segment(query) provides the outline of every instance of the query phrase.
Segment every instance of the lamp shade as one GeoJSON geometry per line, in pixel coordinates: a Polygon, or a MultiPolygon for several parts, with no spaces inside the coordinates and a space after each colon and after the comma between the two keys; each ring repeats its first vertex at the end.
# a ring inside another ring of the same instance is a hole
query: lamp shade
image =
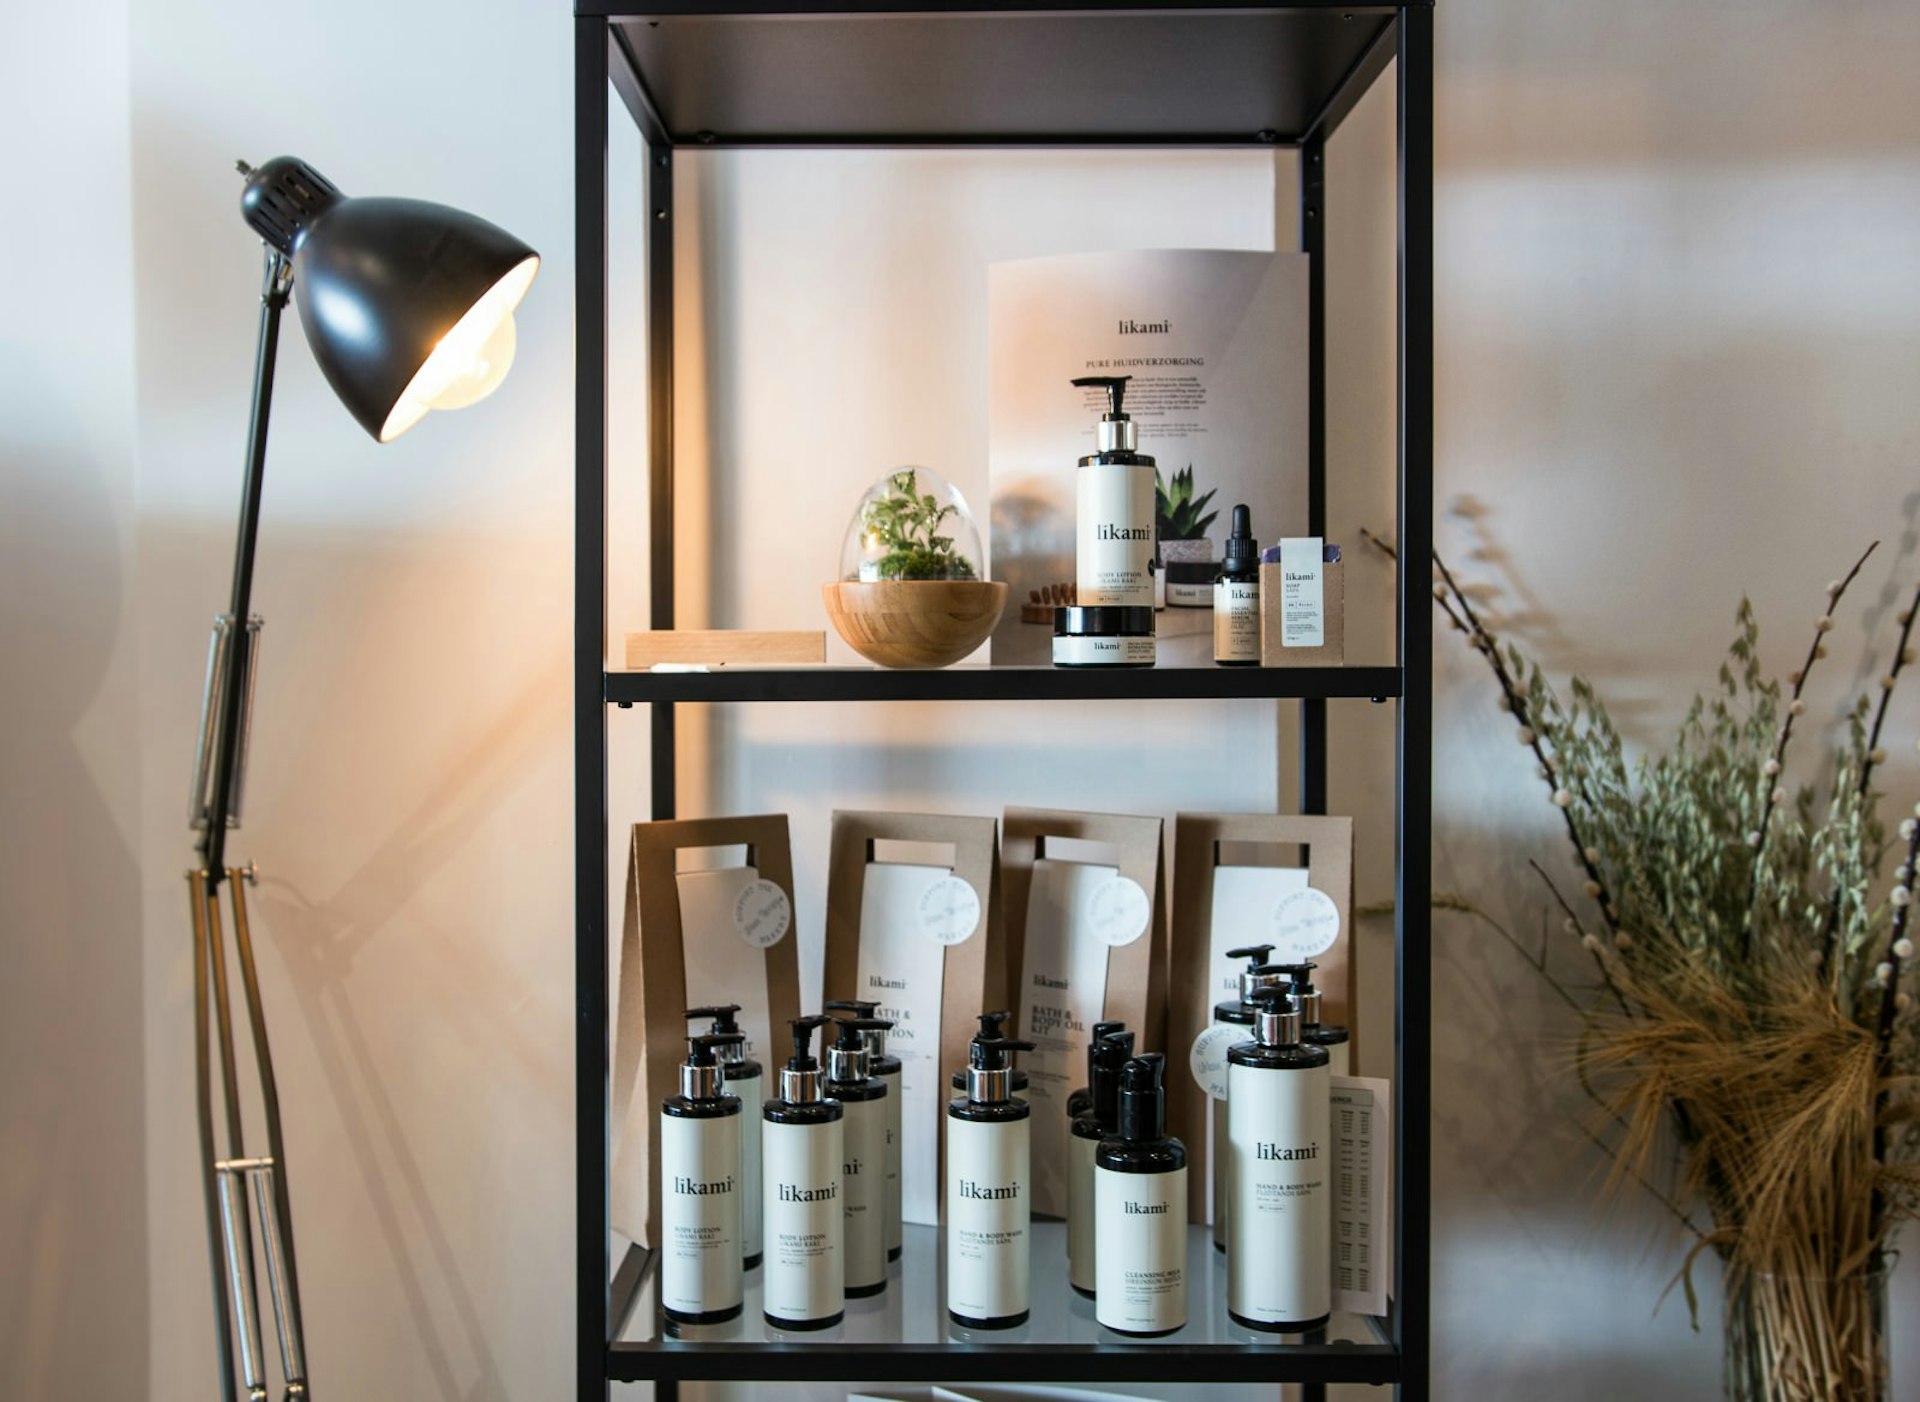
{"type": "Polygon", "coordinates": [[[345,197],[303,162],[281,157],[251,173],[242,206],[249,223],[292,258],[294,297],[312,353],[333,390],[361,425],[380,442],[392,441],[433,408],[458,408],[489,393],[512,361],[513,312],[537,272],[539,256],[518,238],[484,219],[447,206],[405,198],[345,197]]]}

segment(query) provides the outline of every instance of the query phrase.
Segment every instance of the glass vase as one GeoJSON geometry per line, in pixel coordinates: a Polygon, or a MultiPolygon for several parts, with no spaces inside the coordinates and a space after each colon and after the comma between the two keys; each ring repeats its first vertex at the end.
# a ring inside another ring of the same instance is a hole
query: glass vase
{"type": "Polygon", "coordinates": [[[1752,1272],[1730,1287],[1725,1306],[1724,1351],[1724,1390],[1728,1402],[1891,1402],[1887,1319],[1888,1265],[1839,1279],[1752,1272]]]}

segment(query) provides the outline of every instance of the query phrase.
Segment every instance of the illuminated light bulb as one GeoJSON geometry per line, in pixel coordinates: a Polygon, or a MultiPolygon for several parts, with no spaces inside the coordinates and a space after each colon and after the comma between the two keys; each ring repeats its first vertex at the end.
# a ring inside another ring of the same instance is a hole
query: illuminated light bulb
{"type": "Polygon", "coordinates": [[[395,403],[378,435],[381,442],[390,442],[419,422],[430,410],[463,408],[484,398],[496,388],[512,366],[517,339],[512,313],[524,296],[538,268],[539,259],[529,257],[490,287],[440,340],[395,403]]]}

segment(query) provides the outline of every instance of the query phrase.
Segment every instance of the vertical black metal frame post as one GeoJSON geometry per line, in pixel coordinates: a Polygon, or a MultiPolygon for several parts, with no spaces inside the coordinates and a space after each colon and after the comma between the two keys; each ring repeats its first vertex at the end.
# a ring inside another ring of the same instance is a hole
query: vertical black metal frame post
{"type": "Polygon", "coordinates": [[[1426,1402],[1430,1392],[1431,1122],[1432,1047],[1431,980],[1432,605],[1430,587],[1433,540],[1433,10],[1411,6],[1400,12],[1397,84],[1399,251],[1399,370],[1398,648],[1402,677],[1397,744],[1398,797],[1395,911],[1396,934],[1395,1183],[1395,1340],[1402,1354],[1401,1402],[1426,1402]]]}
{"type": "MultiPolygon", "coordinates": [[[[1322,538],[1326,532],[1326,436],[1325,303],[1325,133],[1316,130],[1298,149],[1299,244],[1308,259],[1308,448],[1307,535],[1322,538]]],[[[1327,703],[1323,698],[1300,701],[1299,724],[1298,803],[1301,814],[1324,814],[1327,810],[1327,703]]]]}
{"type": "MultiPolygon", "coordinates": [[[[659,631],[675,628],[674,433],[674,151],[662,133],[649,142],[647,154],[646,227],[647,382],[649,493],[649,626],[659,631]]],[[[676,710],[672,702],[656,702],[649,707],[651,818],[661,820],[677,817],[676,710]]]]}
{"type": "Polygon", "coordinates": [[[604,697],[606,598],[608,26],[600,17],[575,18],[575,521],[574,558],[575,972],[577,1397],[610,1398],[606,1359],[609,1330],[609,1239],[608,922],[607,712],[604,697]]]}

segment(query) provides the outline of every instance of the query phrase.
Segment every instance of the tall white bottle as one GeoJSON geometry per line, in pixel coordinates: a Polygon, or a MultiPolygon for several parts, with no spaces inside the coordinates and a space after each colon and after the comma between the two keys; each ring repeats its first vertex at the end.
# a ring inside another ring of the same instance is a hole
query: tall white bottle
{"type": "Polygon", "coordinates": [[[1130,1059],[1121,1070],[1117,1134],[1101,1142],[1095,1157],[1096,1255],[1096,1317],[1100,1324],[1119,1333],[1143,1336],[1163,1335],[1185,1327],[1188,1315],[1186,1260],[1188,1194],[1186,1149],[1179,1139],[1165,1134],[1164,1057],[1153,1053],[1130,1059]]]}
{"type": "Polygon", "coordinates": [[[1296,1008],[1301,1018],[1301,1039],[1304,1044],[1319,1046],[1329,1054],[1330,1075],[1343,1077],[1350,1075],[1350,1031],[1344,1026],[1322,1022],[1322,996],[1312,983],[1311,974],[1317,964],[1309,962],[1274,966],[1289,979],[1296,1008]]]}
{"type": "MultiPolygon", "coordinates": [[[[1237,997],[1215,1004],[1213,1011],[1214,1023],[1232,1025],[1251,1030],[1254,1019],[1254,1008],[1249,999],[1254,988],[1282,984],[1285,976],[1278,968],[1265,963],[1273,948],[1270,944],[1244,946],[1226,951],[1227,958],[1248,960],[1248,964],[1237,976],[1237,997]]],[[[1209,1097],[1210,1116],[1209,1161],[1212,1195],[1211,1231],[1214,1249],[1224,1252],[1227,1246],[1229,1209],[1227,1175],[1226,1101],[1209,1097]]]]}
{"type": "Polygon", "coordinates": [[[843,1153],[842,1176],[844,1226],[843,1275],[845,1294],[852,1299],[881,1293],[887,1284],[886,1205],[887,1084],[869,1074],[869,1054],[865,1038],[867,1018],[840,1018],[839,1039],[827,1049],[825,1094],[843,1107],[843,1153]]]}
{"type": "Polygon", "coordinates": [[[975,1035],[970,1046],[966,1094],[949,1102],[947,1114],[947,1165],[945,1203],[948,1314],[955,1323],[972,1328],[1007,1328],[1026,1322],[1030,1311],[1030,1106],[1012,1095],[1011,1052],[1033,1049],[1031,1042],[975,1035]]]}
{"type": "Polygon", "coordinates": [[[1228,1250],[1228,1310],[1234,1321],[1255,1330],[1293,1332],[1317,1327],[1329,1318],[1331,1294],[1330,1092],[1327,1050],[1302,1042],[1301,1017],[1286,989],[1262,987],[1252,994],[1257,1010],[1253,1040],[1233,1046],[1228,1053],[1228,1124],[1231,1233],[1228,1250]]]}
{"type": "Polygon", "coordinates": [[[875,1016],[880,1004],[866,1000],[839,1000],[823,1005],[828,1012],[852,1011],[861,1016],[869,1055],[869,1073],[886,1085],[886,1175],[885,1216],[887,1260],[900,1259],[903,1247],[903,1222],[901,1170],[903,1123],[902,1061],[886,1051],[886,1036],[894,1025],[893,1021],[875,1016]]]}
{"type": "Polygon", "coordinates": [[[1076,604],[1081,607],[1106,606],[1153,608],[1154,600],[1153,562],[1156,546],[1155,458],[1137,451],[1137,427],[1124,411],[1124,393],[1131,376],[1093,376],[1073,379],[1074,387],[1104,389],[1109,401],[1108,410],[1096,424],[1096,452],[1080,458],[1076,481],[1076,604]]]}
{"type": "Polygon", "coordinates": [[[763,1155],[761,1140],[761,1106],[766,1094],[762,1064],[751,1056],[735,1017],[741,1005],[731,1004],[689,1008],[684,1015],[690,1019],[711,1018],[710,1032],[719,1037],[736,1039],[722,1044],[720,1054],[727,1089],[739,1098],[743,1107],[741,1127],[743,1177],[741,1245],[744,1269],[750,1270],[761,1264],[763,1214],[761,1176],[763,1155]]]}
{"type": "Polygon", "coordinates": [[[1117,1133],[1119,1070],[1133,1054],[1135,1034],[1116,1022],[1095,1024],[1112,1030],[1098,1034],[1089,1048],[1089,1082],[1084,1102],[1086,1110],[1071,1121],[1069,1148],[1067,1236],[1069,1285],[1078,1293],[1089,1298],[1095,1296],[1097,1248],[1095,1193],[1095,1155],[1100,1141],[1117,1133]]]}
{"type": "Polygon", "coordinates": [[[671,1324],[710,1324],[732,1319],[741,1313],[743,1298],[740,1240],[743,1187],[741,1152],[742,1103],[726,1089],[715,1049],[741,1040],[738,1034],[691,1036],[687,1061],[680,1068],[680,1094],[662,1101],[660,1116],[661,1211],[660,1242],[660,1301],[671,1324]]]}
{"type": "Polygon", "coordinates": [[[763,1312],[768,1324],[787,1329],[822,1329],[838,1323],[844,1315],[842,1171],[844,1148],[842,1105],[824,1095],[819,1063],[811,1056],[812,1032],[831,1019],[809,1016],[792,1020],[793,1054],[780,1074],[780,1096],[766,1100],[762,1110],[764,1244],[763,1312]]]}

